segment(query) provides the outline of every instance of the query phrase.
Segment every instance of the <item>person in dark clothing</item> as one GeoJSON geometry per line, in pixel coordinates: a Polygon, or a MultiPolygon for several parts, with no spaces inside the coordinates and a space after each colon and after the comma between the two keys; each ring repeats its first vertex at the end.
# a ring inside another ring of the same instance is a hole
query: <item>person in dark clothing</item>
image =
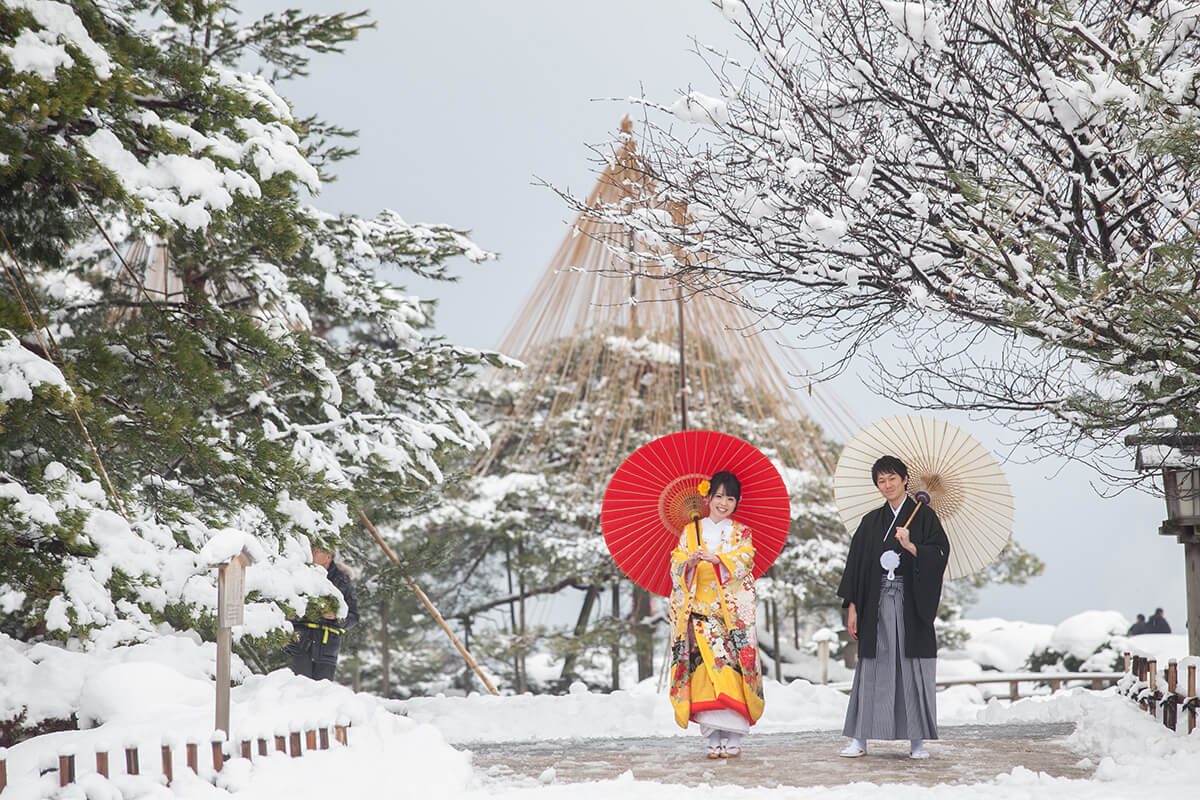
{"type": "Polygon", "coordinates": [[[1171,628],[1165,619],[1162,608],[1156,608],[1154,614],[1146,621],[1146,633],[1158,633],[1167,634],[1171,633],[1171,628]]]}
{"type": "Polygon", "coordinates": [[[848,610],[847,626],[851,636],[858,641],[859,653],[843,734],[852,740],[838,755],[851,758],[865,755],[867,739],[910,739],[910,756],[918,760],[930,757],[923,741],[937,738],[935,688],[936,640],[934,625],[950,550],[949,540],[934,510],[907,497],[908,470],[900,459],[885,455],[874,463],[871,476],[885,503],[865,515],[852,538],[845,568],[837,593],[848,610]]]}
{"type": "Polygon", "coordinates": [[[1130,628],[1126,634],[1131,636],[1140,635],[1148,632],[1146,619],[1144,614],[1140,613],[1136,615],[1136,621],[1130,628]]]}
{"type": "Polygon", "coordinates": [[[347,616],[343,619],[338,619],[335,614],[327,613],[324,618],[316,622],[306,619],[292,620],[297,638],[289,644],[287,650],[292,656],[292,669],[295,674],[309,677],[317,680],[334,678],[342,637],[346,630],[358,623],[359,619],[356,595],[347,569],[335,561],[333,554],[314,546],[312,550],[313,563],[327,568],[327,578],[341,593],[347,605],[347,616]]]}

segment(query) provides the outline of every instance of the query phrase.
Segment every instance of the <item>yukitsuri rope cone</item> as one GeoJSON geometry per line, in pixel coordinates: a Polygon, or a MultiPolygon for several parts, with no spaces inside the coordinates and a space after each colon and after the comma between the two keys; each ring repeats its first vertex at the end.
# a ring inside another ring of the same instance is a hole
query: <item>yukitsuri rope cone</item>
{"type": "MultiPolygon", "coordinates": [[[[686,428],[725,429],[734,410],[753,420],[772,421],[768,440],[753,443],[776,453],[787,465],[808,470],[822,477],[831,476],[837,459],[826,436],[844,440],[856,426],[848,413],[824,387],[792,388],[806,368],[796,354],[777,343],[731,292],[718,286],[691,286],[644,277],[655,272],[655,263],[643,261],[635,265],[643,277],[630,276],[627,257],[616,248],[663,254],[654,244],[632,239],[629,231],[591,219],[585,212],[578,217],[497,348],[528,365],[519,375],[493,371],[484,379],[494,385],[515,380],[524,385],[507,423],[493,438],[493,447],[477,467],[485,474],[498,460],[544,449],[550,424],[531,436],[520,422],[527,419],[548,387],[562,387],[549,408],[535,410],[547,416],[567,415],[594,402],[614,415],[606,424],[591,424],[587,452],[614,471],[622,459],[648,439],[686,428]],[[688,381],[681,393],[681,364],[688,381]]],[[[649,180],[636,152],[630,119],[622,121],[623,142],[588,197],[587,207],[627,200],[639,193],[629,190],[649,180]]],[[[642,208],[645,213],[679,215],[679,209],[642,208]]],[[[563,469],[596,469],[595,462],[565,465],[563,469]]],[[[678,260],[703,257],[674,251],[669,255],[678,260]]],[[[597,500],[605,486],[596,485],[597,500]]]]}

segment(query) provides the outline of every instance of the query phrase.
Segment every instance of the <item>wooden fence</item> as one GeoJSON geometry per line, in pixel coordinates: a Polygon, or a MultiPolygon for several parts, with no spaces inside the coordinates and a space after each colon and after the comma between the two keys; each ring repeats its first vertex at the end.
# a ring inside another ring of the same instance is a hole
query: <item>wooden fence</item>
{"type": "Polygon", "coordinates": [[[1186,696],[1182,691],[1177,660],[1171,658],[1162,671],[1155,659],[1124,653],[1125,674],[1118,683],[1118,692],[1138,703],[1139,707],[1162,721],[1165,726],[1173,730],[1179,731],[1179,715],[1182,710],[1187,720],[1186,732],[1190,734],[1197,726],[1197,713],[1200,701],[1197,696],[1196,664],[1188,664],[1186,672],[1186,696]]]}
{"type": "MultiPolygon", "coordinates": [[[[235,752],[221,731],[214,732],[207,745],[206,762],[210,755],[213,774],[221,771],[226,761],[239,756],[251,760],[279,753],[290,754],[294,758],[314,750],[329,750],[332,741],[344,746],[348,744],[348,731],[350,724],[346,723],[307,729],[292,730],[287,733],[253,739],[241,739],[235,752]]],[[[57,754],[58,783],[61,788],[76,782],[77,760],[82,754],[68,750],[57,754]]],[[[140,762],[140,754],[143,748],[138,744],[130,744],[118,752],[117,758],[123,761],[124,773],[130,775],[150,775],[154,769],[145,770],[140,762]]],[[[161,771],[168,785],[174,780],[178,748],[164,742],[158,748],[161,758],[161,771]]],[[[188,741],[181,747],[186,769],[199,776],[202,769],[200,761],[201,745],[200,741],[188,741]]],[[[94,754],[95,772],[107,778],[116,772],[110,760],[110,750],[96,750],[94,754]]],[[[7,786],[7,751],[0,747],[0,793],[7,786]]],[[[207,772],[207,763],[203,768],[207,772]]]]}

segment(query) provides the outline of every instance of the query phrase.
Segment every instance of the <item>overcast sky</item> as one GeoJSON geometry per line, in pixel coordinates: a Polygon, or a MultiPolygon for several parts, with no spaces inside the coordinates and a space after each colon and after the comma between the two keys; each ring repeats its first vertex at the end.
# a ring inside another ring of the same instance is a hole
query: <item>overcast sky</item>
{"type": "MultiPolygon", "coordinates": [[[[405,282],[411,292],[440,299],[436,328],[458,344],[494,348],[566,233],[570,213],[555,194],[535,184],[535,177],[583,194],[597,179],[588,144],[603,143],[633,105],[608,99],[640,94],[670,102],[679,90],[713,91],[705,66],[691,50],[693,37],[720,47],[736,47],[731,28],[707,0],[606,0],[600,3],[553,0],[392,0],[370,10],[379,27],[363,34],[345,55],[317,56],[309,77],[278,86],[300,115],[316,114],[343,127],[358,129],[360,156],[339,166],[339,180],[326,187],[316,203],[326,210],[372,214],[390,207],[412,222],[439,222],[469,229],[478,245],[500,253],[502,259],[479,267],[462,261],[457,285],[405,282]]],[[[1054,623],[1083,609],[1115,609],[1129,617],[1161,605],[1173,626],[1182,633],[1185,612],[1183,547],[1156,531],[1166,512],[1162,500],[1131,492],[1106,501],[1088,485],[1098,476],[1081,467],[1048,460],[1033,464],[1004,464],[1017,503],[1015,537],[1047,563],[1044,575],[1025,586],[989,588],[969,614],[1054,623]]],[[[847,375],[827,386],[862,424],[908,410],[866,390],[857,376],[847,375]]],[[[359,9],[340,0],[245,1],[244,16],[292,7],[323,13],[359,9]]],[[[1004,431],[992,425],[945,414],[998,454],[1004,452],[1004,431]]]]}

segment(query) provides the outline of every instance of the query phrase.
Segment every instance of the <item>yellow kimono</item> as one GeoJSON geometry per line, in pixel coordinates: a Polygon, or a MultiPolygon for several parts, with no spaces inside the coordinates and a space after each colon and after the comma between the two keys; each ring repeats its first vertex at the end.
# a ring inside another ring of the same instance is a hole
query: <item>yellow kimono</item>
{"type": "Polygon", "coordinates": [[[720,568],[703,560],[690,569],[685,566],[689,554],[700,548],[697,527],[691,524],[683,531],[679,546],[671,553],[672,592],[670,598],[670,618],[672,629],[672,658],[670,696],[677,724],[685,729],[698,712],[725,708],[736,712],[753,725],[762,714],[764,702],[755,626],[754,551],[750,529],[731,519],[732,528],[720,552],[713,552],[721,561],[720,568]]]}

